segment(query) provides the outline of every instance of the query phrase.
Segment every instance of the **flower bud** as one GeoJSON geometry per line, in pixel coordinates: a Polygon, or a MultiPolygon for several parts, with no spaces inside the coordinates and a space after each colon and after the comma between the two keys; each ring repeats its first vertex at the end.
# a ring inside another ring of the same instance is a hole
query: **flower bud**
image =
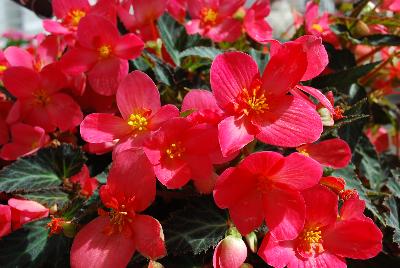
{"type": "Polygon", "coordinates": [[[258,252],[257,251],[258,245],[257,237],[255,233],[253,232],[250,233],[245,236],[245,237],[247,244],[248,245],[250,250],[254,253],[258,252]]]}
{"type": "Polygon", "coordinates": [[[148,268],[164,268],[164,267],[161,263],[154,261],[151,260],[149,263],[148,268]]]}
{"type": "Polygon", "coordinates": [[[246,259],[247,255],[247,249],[246,245],[243,240],[232,235],[229,235],[222,240],[221,240],[215,249],[213,259],[213,268],[239,268],[243,264],[246,259]]]}
{"type": "Polygon", "coordinates": [[[68,237],[73,238],[75,235],[77,230],[75,224],[69,221],[65,221],[67,222],[62,223],[63,232],[66,237],[68,237]]]}
{"type": "Polygon", "coordinates": [[[370,34],[370,30],[367,24],[360,20],[358,21],[357,21],[355,25],[352,29],[352,35],[356,37],[361,37],[366,36],[370,34]]]}

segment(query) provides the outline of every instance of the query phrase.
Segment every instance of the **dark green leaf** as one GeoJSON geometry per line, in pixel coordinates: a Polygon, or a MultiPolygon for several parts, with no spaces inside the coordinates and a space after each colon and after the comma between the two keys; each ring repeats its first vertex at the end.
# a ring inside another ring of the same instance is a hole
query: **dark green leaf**
{"type": "Polygon", "coordinates": [[[84,162],[84,158],[82,153],[79,149],[75,149],[70,145],[64,144],[56,148],[46,148],[39,150],[36,155],[21,158],[12,164],[6,167],[0,171],[0,192],[3,191],[8,193],[17,191],[23,193],[35,192],[40,190],[53,189],[57,188],[62,183],[62,179],[70,177],[80,171],[84,162]]]}
{"type": "Polygon", "coordinates": [[[381,214],[382,214],[378,209],[372,202],[370,198],[368,196],[369,190],[363,186],[356,173],[355,172],[355,168],[353,164],[349,164],[346,168],[342,169],[338,169],[333,171],[332,176],[335,176],[344,178],[346,183],[346,188],[350,189],[354,189],[358,192],[360,199],[364,200],[366,202],[366,206],[369,211],[371,211],[374,216],[384,225],[385,225],[385,221],[381,214]]]}
{"type": "Polygon", "coordinates": [[[387,225],[394,229],[393,240],[396,243],[400,246],[400,226],[399,209],[396,202],[396,197],[392,196],[385,200],[384,204],[388,207],[389,211],[386,216],[386,221],[387,225]]]}
{"type": "Polygon", "coordinates": [[[47,207],[52,207],[50,206],[57,205],[58,207],[62,207],[69,201],[68,196],[68,194],[64,192],[59,189],[46,189],[48,190],[43,190],[35,192],[34,191],[24,194],[20,195],[27,199],[39,202],[47,207]]]}
{"type": "Polygon", "coordinates": [[[68,267],[69,261],[69,255],[71,240],[61,236],[56,236],[48,237],[48,230],[45,225],[49,222],[49,218],[26,224],[20,229],[1,239],[0,242],[0,267],[68,267]]]}
{"type": "Polygon", "coordinates": [[[216,207],[214,203],[210,200],[202,199],[191,203],[181,210],[174,212],[168,220],[162,224],[164,230],[167,248],[170,252],[168,253],[175,255],[180,255],[190,251],[196,254],[203,252],[216,245],[224,235],[227,229],[226,219],[222,210],[216,207]]]}
{"type": "Polygon", "coordinates": [[[259,69],[261,74],[263,72],[269,60],[269,54],[266,54],[252,48],[249,51],[249,53],[257,63],[259,69]]]}
{"type": "Polygon", "coordinates": [[[182,26],[171,17],[171,16],[166,13],[164,13],[164,15],[159,18],[158,23],[158,27],[160,34],[161,38],[166,49],[170,55],[175,64],[178,66],[180,65],[180,53],[178,49],[177,48],[176,43],[179,38],[180,33],[184,30],[182,26]]]}
{"type": "Polygon", "coordinates": [[[400,44],[400,36],[388,34],[386,35],[375,34],[377,35],[370,35],[365,37],[361,40],[362,42],[363,43],[374,46],[399,46],[400,44]]]}
{"type": "Polygon", "coordinates": [[[174,83],[173,74],[173,70],[172,66],[164,62],[157,57],[153,54],[145,51],[145,55],[154,63],[154,67],[153,69],[156,79],[161,83],[163,83],[171,87],[174,83]]]}
{"type": "Polygon", "coordinates": [[[400,198],[400,168],[391,170],[392,175],[389,179],[386,185],[389,188],[393,195],[397,197],[398,198],[400,198]]]}
{"type": "Polygon", "coordinates": [[[180,58],[182,58],[188,56],[196,56],[204,58],[209,58],[207,59],[213,60],[217,55],[222,53],[223,51],[220,50],[212,47],[202,47],[198,46],[200,47],[195,47],[187,49],[180,53],[180,58]]]}
{"type": "Polygon", "coordinates": [[[311,85],[316,88],[333,87],[337,87],[339,91],[344,88],[346,88],[352,84],[357,82],[357,80],[363,76],[371,71],[376,65],[381,62],[375,62],[363,65],[350,68],[346,70],[341,71],[326,75],[322,76],[316,78],[311,81],[311,85]]]}

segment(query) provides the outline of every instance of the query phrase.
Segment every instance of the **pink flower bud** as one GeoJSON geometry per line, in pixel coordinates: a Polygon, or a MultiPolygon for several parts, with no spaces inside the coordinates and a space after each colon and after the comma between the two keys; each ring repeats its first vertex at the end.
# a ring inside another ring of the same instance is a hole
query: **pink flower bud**
{"type": "Polygon", "coordinates": [[[243,264],[246,259],[247,255],[247,248],[243,240],[232,235],[229,235],[219,242],[219,243],[215,249],[213,259],[213,268],[239,268],[243,264]]]}

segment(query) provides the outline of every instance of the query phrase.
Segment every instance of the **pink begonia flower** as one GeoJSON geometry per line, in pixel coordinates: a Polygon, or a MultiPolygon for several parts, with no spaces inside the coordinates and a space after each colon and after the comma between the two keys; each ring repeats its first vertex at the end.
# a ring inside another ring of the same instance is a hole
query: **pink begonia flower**
{"type": "Polygon", "coordinates": [[[399,12],[400,10],[400,0],[383,0],[383,4],[379,7],[386,10],[394,11],[395,12],[399,12]]]}
{"type": "Polygon", "coordinates": [[[24,224],[39,219],[48,217],[49,213],[49,209],[38,203],[34,201],[11,198],[7,201],[11,209],[11,215],[12,229],[13,231],[20,228],[24,224]]]}
{"type": "Polygon", "coordinates": [[[169,0],[167,4],[167,12],[176,20],[182,24],[184,24],[186,16],[187,4],[187,0],[169,0]]]}
{"type": "Polygon", "coordinates": [[[245,11],[245,15],[243,24],[244,30],[252,39],[260,43],[267,43],[272,37],[272,29],[266,20],[266,18],[270,12],[270,0],[256,0],[250,8],[245,11]]]}
{"type": "Polygon", "coordinates": [[[3,146],[0,150],[0,158],[7,160],[15,160],[19,157],[29,155],[34,153],[38,150],[46,145],[49,141],[48,135],[46,135],[45,130],[39,127],[35,127],[25,124],[17,123],[11,126],[11,142],[3,145],[3,146]]]}
{"type": "Polygon", "coordinates": [[[166,9],[168,1],[162,0],[123,0],[120,4],[118,8],[118,13],[119,17],[126,28],[131,32],[139,35],[143,41],[149,41],[156,40],[159,36],[155,21],[163,14],[166,9]]]}
{"type": "Polygon", "coordinates": [[[249,55],[239,52],[228,52],[217,56],[211,65],[210,80],[213,93],[218,105],[228,117],[219,123],[219,140],[223,155],[228,155],[239,150],[256,138],[265,143],[278,146],[295,147],[305,143],[310,143],[315,141],[319,138],[322,131],[322,123],[319,115],[316,111],[315,106],[301,98],[286,94],[299,83],[307,69],[307,59],[308,53],[304,52],[303,44],[298,42],[288,42],[280,46],[271,58],[261,78],[256,62],[249,55]]]}
{"type": "Polygon", "coordinates": [[[378,153],[382,153],[387,150],[389,149],[389,135],[387,131],[384,127],[381,126],[377,129],[373,129],[371,128],[367,129],[365,133],[368,138],[373,145],[374,145],[375,149],[378,153]]]}
{"type": "Polygon", "coordinates": [[[99,210],[100,216],[93,220],[82,228],[75,237],[72,247],[70,261],[72,267],[126,267],[131,258],[136,250],[146,257],[152,259],[163,257],[166,253],[162,228],[159,222],[151,216],[137,214],[145,209],[155,200],[156,182],[152,166],[141,149],[124,151],[115,158],[107,180],[107,184],[101,187],[100,194],[103,203],[110,211],[99,210]]]}
{"type": "Polygon", "coordinates": [[[211,181],[215,179],[213,168],[213,164],[214,156],[220,154],[220,149],[217,137],[217,129],[208,123],[194,124],[186,118],[172,118],[164,123],[157,132],[154,133],[151,138],[145,144],[144,150],[150,161],[154,166],[155,173],[159,181],[168,188],[174,189],[184,186],[191,178],[194,182],[195,186],[202,185],[204,181],[211,181]]]}
{"type": "Polygon", "coordinates": [[[293,239],[298,236],[304,224],[305,214],[305,204],[300,191],[315,186],[321,177],[322,173],[322,167],[315,161],[298,153],[294,153],[286,157],[276,152],[258,152],[248,156],[240,163],[235,167],[229,168],[225,170],[217,181],[214,191],[214,198],[217,205],[221,208],[228,208],[230,213],[231,219],[242,235],[246,235],[261,225],[264,219],[268,228],[273,236],[279,240],[293,239]]]}
{"type": "Polygon", "coordinates": [[[83,18],[79,24],[77,32],[77,45],[63,56],[60,62],[63,70],[68,74],[72,75],[76,75],[87,71],[88,81],[95,92],[107,96],[114,95],[120,82],[128,73],[128,60],[133,59],[139,56],[144,46],[142,40],[133,34],[120,35],[116,26],[108,20],[102,17],[95,15],[90,15],[83,18]]]}
{"type": "Polygon", "coordinates": [[[296,148],[302,155],[308,156],[317,161],[322,165],[328,167],[337,168],[337,169],[346,167],[349,163],[351,159],[352,155],[351,150],[348,144],[343,140],[339,138],[335,138],[322,141],[317,143],[311,144],[306,144],[296,148]]]}
{"type": "Polygon", "coordinates": [[[87,197],[90,197],[97,188],[99,183],[98,182],[97,178],[93,177],[90,177],[89,171],[88,167],[84,164],[80,172],[70,178],[70,182],[74,183],[78,183],[80,186],[80,194],[87,197]]]}
{"type": "Polygon", "coordinates": [[[245,262],[247,255],[247,249],[246,245],[242,239],[234,236],[233,235],[229,235],[219,242],[214,251],[213,260],[213,268],[238,268],[245,262]]]}
{"type": "Polygon", "coordinates": [[[330,267],[343,268],[347,267],[345,260],[346,257],[356,259],[367,259],[376,256],[382,249],[382,233],[375,225],[372,220],[362,215],[365,205],[363,206],[364,201],[352,199],[345,202],[341,209],[340,214],[338,214],[338,199],[336,195],[328,189],[323,186],[316,186],[303,192],[303,196],[306,204],[306,219],[303,230],[296,239],[280,241],[271,234],[269,234],[264,238],[258,253],[268,264],[276,268],[282,268],[287,266],[288,268],[323,267],[330,267]]]}
{"type": "Polygon", "coordinates": [[[332,31],[329,26],[330,25],[328,12],[324,12],[322,16],[319,16],[319,7],[317,3],[311,0],[306,4],[306,9],[304,17],[305,23],[305,29],[307,34],[311,34],[322,38],[323,41],[331,44],[336,47],[340,47],[339,39],[337,37],[332,31]]]}
{"type": "Polygon", "coordinates": [[[77,126],[82,120],[83,116],[79,106],[69,95],[60,92],[65,86],[67,82],[65,75],[59,70],[55,64],[50,64],[43,68],[41,72],[39,73],[25,67],[13,67],[8,69],[4,74],[3,82],[7,90],[17,98],[17,100],[9,114],[7,120],[8,123],[13,123],[20,120],[34,126],[39,126],[49,132],[54,131],[57,127],[63,131],[71,129],[77,126]]]}
{"type": "Polygon", "coordinates": [[[245,0],[218,0],[214,1],[202,0],[188,0],[188,9],[191,19],[185,26],[188,34],[196,34],[196,33],[209,38],[216,42],[220,42],[224,41],[228,42],[232,42],[238,39],[242,33],[242,23],[240,20],[233,18],[236,11],[244,4],[245,0]]]}
{"type": "Polygon", "coordinates": [[[154,83],[148,75],[140,71],[134,71],[127,76],[120,84],[117,92],[116,99],[119,110],[123,118],[110,114],[94,113],[87,116],[83,121],[80,129],[82,138],[89,143],[97,143],[112,142],[118,139],[117,147],[118,151],[129,148],[142,146],[143,141],[149,137],[151,133],[157,130],[164,121],[170,118],[179,116],[179,111],[175,106],[171,105],[161,106],[159,91],[154,83]]]}
{"type": "Polygon", "coordinates": [[[0,204],[0,238],[9,234],[10,232],[11,234],[11,210],[9,206],[0,204]]]}

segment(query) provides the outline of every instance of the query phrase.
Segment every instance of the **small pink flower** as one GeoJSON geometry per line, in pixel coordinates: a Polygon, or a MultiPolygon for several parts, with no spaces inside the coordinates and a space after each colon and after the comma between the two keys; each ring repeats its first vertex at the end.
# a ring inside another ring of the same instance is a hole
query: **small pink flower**
{"type": "Polygon", "coordinates": [[[38,127],[32,127],[32,126],[20,123],[17,123],[11,126],[11,142],[4,144],[0,151],[0,158],[7,160],[16,160],[17,158],[35,153],[38,150],[46,145],[49,141],[49,137],[42,128],[38,127]]]}
{"type": "Polygon", "coordinates": [[[112,142],[119,139],[116,150],[119,151],[130,148],[142,146],[144,140],[148,138],[152,132],[156,131],[162,124],[166,120],[173,117],[179,116],[179,112],[177,108],[172,105],[161,106],[160,99],[160,95],[156,86],[149,76],[140,71],[134,71],[127,76],[120,84],[116,95],[117,103],[122,118],[111,114],[94,113],[87,116],[83,121],[81,125],[81,134],[83,139],[90,143],[99,143],[112,142]]]}
{"type": "Polygon", "coordinates": [[[10,206],[0,204],[0,238],[9,234],[10,232],[11,234],[11,211],[10,206]]]}
{"type": "Polygon", "coordinates": [[[133,59],[139,56],[144,46],[143,42],[135,34],[128,34],[120,36],[117,27],[110,21],[102,17],[95,15],[90,15],[85,17],[80,21],[77,32],[77,45],[63,56],[61,60],[62,69],[67,73],[71,75],[76,75],[83,72],[87,72],[89,84],[97,93],[108,96],[115,94],[119,83],[128,73],[128,60],[133,59]]]}
{"type": "Polygon", "coordinates": [[[11,213],[12,229],[15,230],[20,228],[23,224],[39,219],[43,218],[48,217],[49,213],[49,209],[38,203],[34,201],[11,198],[7,201],[11,209],[11,213]]]}
{"type": "Polygon", "coordinates": [[[90,177],[88,166],[84,165],[83,166],[80,172],[70,178],[70,182],[75,183],[79,183],[81,189],[80,192],[83,196],[90,197],[97,188],[99,183],[98,184],[97,178],[93,177],[94,178],[90,177]]]}
{"type": "Polygon", "coordinates": [[[213,260],[213,268],[238,268],[245,262],[247,255],[247,249],[246,245],[242,239],[234,236],[233,235],[229,235],[219,242],[217,246],[214,251],[213,260]]]}
{"type": "Polygon", "coordinates": [[[377,255],[382,249],[382,234],[372,220],[364,216],[363,213],[365,206],[365,202],[357,199],[352,199],[345,201],[338,215],[338,199],[336,195],[328,189],[322,186],[316,186],[303,192],[303,196],[306,204],[306,218],[304,227],[299,236],[292,240],[280,240],[269,234],[264,238],[258,253],[269,265],[278,268],[289,267],[287,268],[300,267],[334,267],[343,268],[347,267],[344,258],[363,259],[371,258],[377,255]]]}
{"type": "Polygon", "coordinates": [[[141,150],[127,150],[118,155],[114,161],[107,180],[107,184],[101,187],[100,194],[102,201],[108,210],[99,210],[100,216],[93,220],[82,228],[75,237],[72,247],[70,260],[72,267],[126,267],[131,258],[136,250],[144,256],[153,260],[162,257],[166,254],[163,231],[159,222],[151,216],[138,214],[149,206],[155,197],[156,183],[151,164],[141,150]]]}
{"type": "Polygon", "coordinates": [[[380,7],[383,9],[392,11],[397,12],[399,12],[400,10],[400,0],[384,0],[382,5],[380,7]]]}
{"type": "Polygon", "coordinates": [[[306,144],[296,148],[299,152],[319,162],[321,165],[334,168],[342,168],[346,167],[349,163],[352,155],[351,150],[348,144],[344,140],[337,138],[331,139],[312,144],[306,144]]]}
{"type": "Polygon", "coordinates": [[[261,225],[264,219],[271,233],[276,239],[281,240],[292,239],[298,236],[304,224],[305,212],[305,203],[300,191],[316,185],[321,177],[322,173],[322,168],[317,162],[297,153],[294,153],[286,157],[276,152],[258,152],[250,155],[235,167],[229,168],[223,172],[217,181],[214,191],[214,198],[217,205],[221,208],[228,208],[230,213],[231,219],[242,235],[246,235],[261,225]]]}
{"type": "Polygon", "coordinates": [[[250,8],[245,11],[245,15],[243,23],[243,28],[252,39],[260,43],[267,43],[272,37],[272,29],[266,20],[266,18],[270,12],[270,0],[256,0],[250,8]]]}
{"type": "Polygon", "coordinates": [[[387,150],[389,149],[389,136],[387,131],[384,127],[380,126],[382,127],[375,129],[370,128],[366,130],[366,135],[372,144],[374,145],[375,149],[378,153],[382,153],[387,150]]]}

